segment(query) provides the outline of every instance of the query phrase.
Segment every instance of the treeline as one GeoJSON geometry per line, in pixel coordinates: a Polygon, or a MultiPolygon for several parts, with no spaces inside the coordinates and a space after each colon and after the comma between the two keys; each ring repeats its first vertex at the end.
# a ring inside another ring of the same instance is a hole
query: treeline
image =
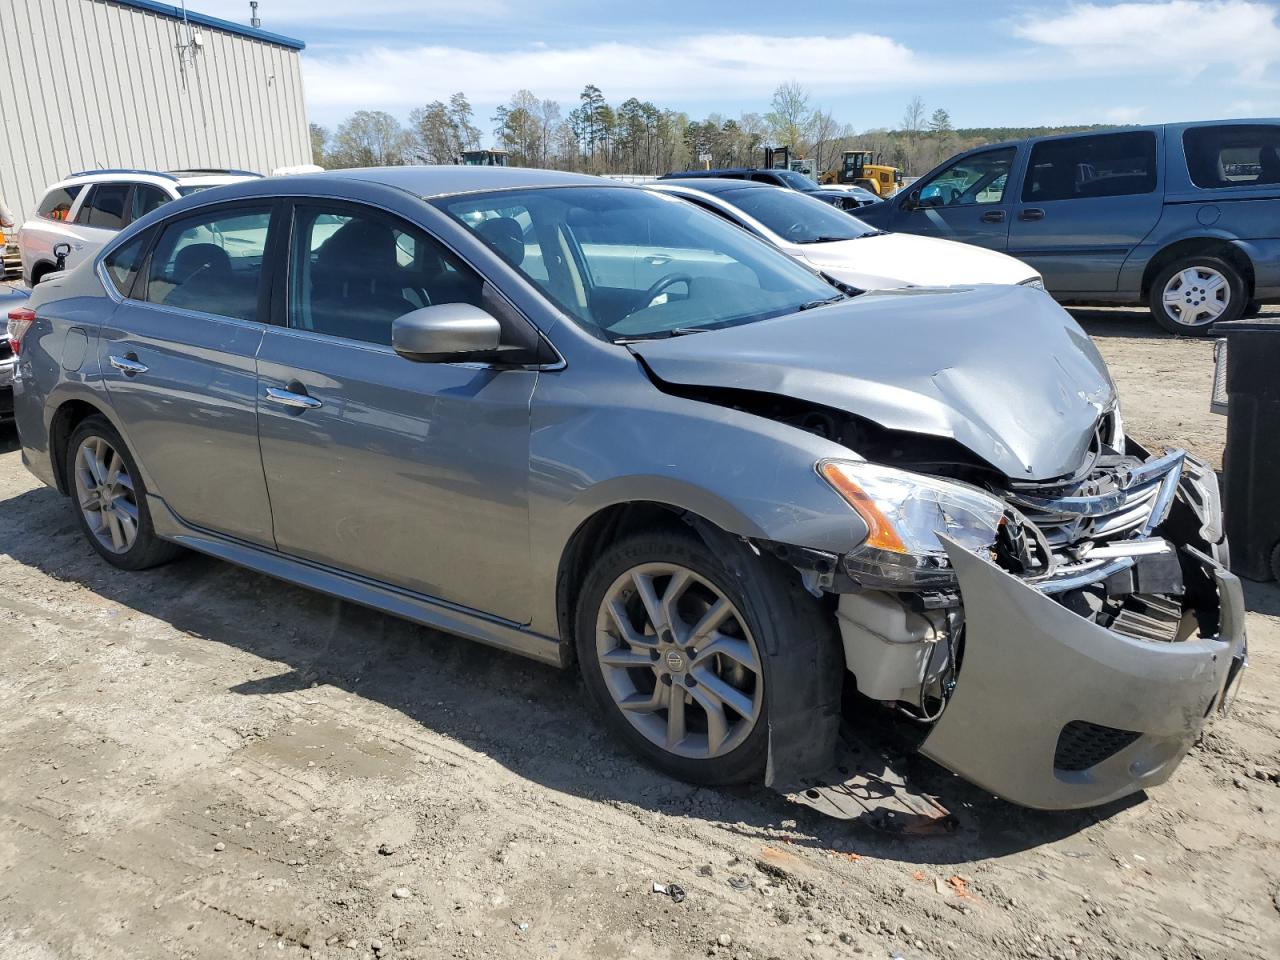
{"type": "Polygon", "coordinates": [[[567,115],[560,104],[523,88],[495,111],[486,137],[464,92],[412,110],[405,125],[387,112],[360,110],[330,131],[318,125],[311,125],[314,162],[329,168],[419,163],[454,164],[462,152],[490,144],[510,154],[510,164],[602,174],[611,173],[651,175],[703,166],[699,158],[709,156],[712,167],[761,165],[765,146],[789,146],[793,158],[814,158],[819,173],[836,168],[844,149],[871,149],[882,161],[898,167],[908,175],[920,175],[955,152],[999,140],[1095,128],[1090,126],[954,129],[944,107],[930,111],[918,95],[908,103],[899,128],[858,131],[817,104],[804,86],[792,81],[776,88],[767,110],[728,117],[715,112],[701,120],[633,97],[612,106],[598,87],[588,83],[567,115]]]}

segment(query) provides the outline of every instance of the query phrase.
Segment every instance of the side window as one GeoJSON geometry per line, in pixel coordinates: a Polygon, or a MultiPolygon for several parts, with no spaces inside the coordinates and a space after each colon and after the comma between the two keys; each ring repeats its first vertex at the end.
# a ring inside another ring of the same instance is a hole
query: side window
{"type": "Polygon", "coordinates": [[[166,203],[172,198],[160,188],[146,184],[135,184],[130,222],[140,218],[150,212],[166,203]]]}
{"type": "MultiPolygon", "coordinates": [[[[483,281],[479,276],[416,226],[373,211],[355,213],[350,206],[299,205],[296,209],[290,263],[289,327],[337,337],[390,346],[392,322],[399,316],[425,306],[452,303],[481,304],[483,281]]],[[[500,225],[507,242],[518,249],[523,248],[523,232],[516,220],[508,218],[500,225]]]]}
{"type": "Polygon", "coordinates": [[[1218,189],[1236,186],[1280,184],[1280,125],[1243,124],[1189,128],[1183,133],[1183,141],[1190,178],[1198,188],[1218,189]]]}
{"type": "Polygon", "coordinates": [[[49,191],[42,200],[37,210],[37,216],[46,219],[58,221],[66,221],[76,198],[83,189],[83,185],[77,185],[55,188],[49,191]]]}
{"type": "Polygon", "coordinates": [[[147,246],[153,232],[148,230],[118,247],[104,258],[104,264],[113,284],[120,295],[129,298],[147,246]]]}
{"type": "Polygon", "coordinates": [[[121,230],[126,223],[126,205],[129,199],[131,184],[125,183],[100,183],[91,187],[91,191],[77,213],[76,222],[82,225],[110,230],[121,230]]]}
{"type": "Polygon", "coordinates": [[[1003,199],[1009,171],[1015,158],[1016,148],[1007,147],[967,156],[944,170],[920,188],[919,205],[929,207],[957,206],[1000,203],[1003,199]]]}
{"type": "Polygon", "coordinates": [[[271,217],[270,207],[219,207],[164,226],[150,259],[145,288],[146,301],[172,307],[250,321],[258,319],[259,288],[271,217]]]}
{"type": "Polygon", "coordinates": [[[1046,141],[1036,144],[1032,150],[1022,196],[1024,202],[1037,202],[1147,194],[1155,190],[1156,182],[1156,140],[1153,132],[1141,132],[1111,134],[1046,141]]]}

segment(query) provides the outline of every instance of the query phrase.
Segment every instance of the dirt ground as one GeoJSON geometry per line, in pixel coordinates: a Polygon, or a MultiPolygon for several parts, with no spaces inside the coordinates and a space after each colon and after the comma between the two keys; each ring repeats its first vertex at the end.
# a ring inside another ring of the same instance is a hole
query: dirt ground
{"type": "MultiPolygon", "coordinates": [[[[1280,954],[1280,589],[1247,583],[1252,666],[1232,716],[1216,722],[1169,783],[1134,801],[1091,812],[1045,815],[1011,807],[922,764],[919,775],[960,815],[961,829],[947,837],[907,840],[824,818],[762,788],[697,790],[646,769],[604,736],[575,677],[195,556],[141,575],[109,569],[80,539],[67,503],[24,471],[11,429],[0,434],[0,950],[2,960],[278,957],[341,958],[838,958],[1274,958],[1280,954]],[[681,884],[688,896],[681,904],[651,891],[654,880],[681,884]]],[[[1181,444],[1218,460],[1225,422],[1207,412],[1212,347],[1168,338],[1132,311],[1081,311],[1120,384],[1129,432],[1152,444],[1181,444]]]]}

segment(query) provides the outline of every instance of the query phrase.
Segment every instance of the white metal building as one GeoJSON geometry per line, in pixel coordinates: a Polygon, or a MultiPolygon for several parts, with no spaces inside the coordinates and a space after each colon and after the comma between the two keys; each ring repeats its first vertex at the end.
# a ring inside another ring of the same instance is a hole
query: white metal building
{"type": "Polygon", "coordinates": [[[47,185],[71,172],[97,168],[189,169],[236,168],[269,173],[275,168],[310,163],[311,152],[299,64],[300,41],[151,0],[0,0],[0,193],[21,223],[35,208],[47,185]]]}

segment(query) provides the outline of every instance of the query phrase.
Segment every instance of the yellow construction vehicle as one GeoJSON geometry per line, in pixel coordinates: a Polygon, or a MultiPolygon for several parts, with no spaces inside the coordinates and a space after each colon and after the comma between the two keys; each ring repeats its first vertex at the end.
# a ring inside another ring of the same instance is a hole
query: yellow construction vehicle
{"type": "Polygon", "coordinates": [[[894,167],[876,162],[877,159],[871,150],[849,150],[843,152],[839,167],[824,174],[821,181],[825,184],[852,184],[860,186],[882,197],[887,196],[902,185],[903,180],[901,171],[894,167]]]}

